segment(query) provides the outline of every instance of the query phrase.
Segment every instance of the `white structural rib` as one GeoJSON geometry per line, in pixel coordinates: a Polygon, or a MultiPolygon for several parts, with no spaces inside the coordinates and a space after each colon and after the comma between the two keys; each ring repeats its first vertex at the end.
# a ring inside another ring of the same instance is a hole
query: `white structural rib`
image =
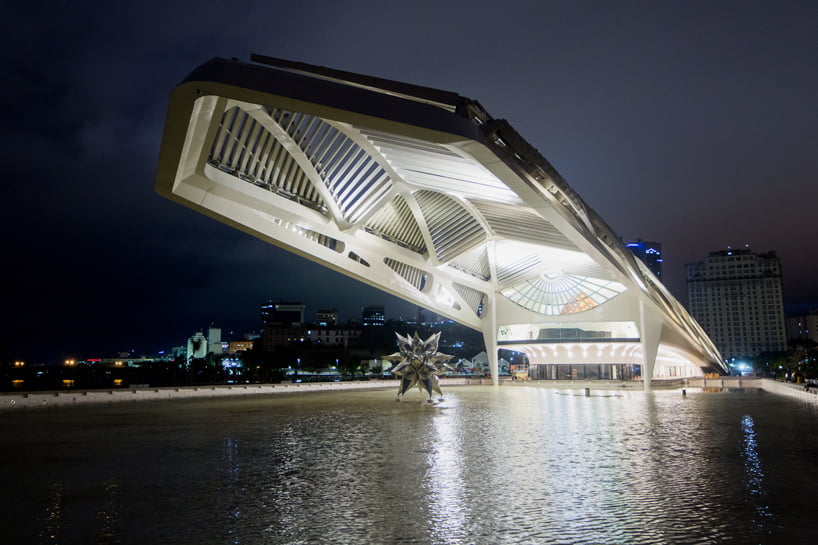
{"type": "Polygon", "coordinates": [[[539,152],[526,142],[507,122],[492,118],[478,103],[454,93],[255,55],[256,64],[216,59],[198,67],[172,94],[157,173],[156,190],[162,195],[243,230],[262,239],[483,332],[495,381],[499,347],[525,352],[533,364],[640,364],[642,377],[690,376],[726,370],[719,354],[701,328],[663,286],[626,248],[599,216],[583,202],[539,152]]]}

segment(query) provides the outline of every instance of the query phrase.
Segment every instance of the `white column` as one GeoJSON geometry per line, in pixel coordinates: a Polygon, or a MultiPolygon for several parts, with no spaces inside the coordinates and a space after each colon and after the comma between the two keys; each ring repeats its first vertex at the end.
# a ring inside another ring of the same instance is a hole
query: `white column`
{"type": "Polygon", "coordinates": [[[661,321],[656,319],[645,307],[644,301],[639,301],[640,317],[640,340],[643,358],[642,367],[642,377],[645,390],[651,390],[651,380],[653,376],[656,358],[658,351],[659,341],[661,334],[662,325],[661,321]]]}
{"type": "Polygon", "coordinates": [[[488,358],[490,371],[492,378],[492,384],[499,387],[499,367],[497,337],[496,310],[496,299],[492,293],[487,305],[484,305],[485,313],[483,328],[483,334],[485,346],[488,358]]]}

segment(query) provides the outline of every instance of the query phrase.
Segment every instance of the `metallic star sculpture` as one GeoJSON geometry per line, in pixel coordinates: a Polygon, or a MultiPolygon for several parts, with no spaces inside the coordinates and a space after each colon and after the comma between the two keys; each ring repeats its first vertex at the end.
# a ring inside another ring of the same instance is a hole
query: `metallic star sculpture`
{"type": "Polygon", "coordinates": [[[415,332],[413,337],[404,337],[396,332],[401,351],[382,358],[397,364],[390,371],[400,377],[401,381],[396,400],[401,401],[407,391],[417,384],[421,392],[426,391],[428,395],[428,402],[432,402],[433,392],[437,392],[442,400],[443,393],[440,388],[438,376],[448,371],[454,371],[454,369],[445,363],[454,356],[448,355],[437,352],[438,344],[441,332],[437,332],[424,341],[415,332]]]}

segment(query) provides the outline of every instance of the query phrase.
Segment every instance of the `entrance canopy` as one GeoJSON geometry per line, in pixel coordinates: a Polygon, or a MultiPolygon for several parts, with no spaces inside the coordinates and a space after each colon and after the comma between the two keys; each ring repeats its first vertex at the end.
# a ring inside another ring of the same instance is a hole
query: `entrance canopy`
{"type": "Polygon", "coordinates": [[[666,369],[681,369],[684,376],[726,371],[719,353],[698,324],[545,159],[504,120],[492,118],[476,101],[449,92],[255,55],[250,63],[215,58],[196,69],[172,92],[155,185],[161,195],[337,271],[483,332],[495,381],[498,347],[524,351],[535,363],[639,363],[644,377],[672,375],[666,369]]]}

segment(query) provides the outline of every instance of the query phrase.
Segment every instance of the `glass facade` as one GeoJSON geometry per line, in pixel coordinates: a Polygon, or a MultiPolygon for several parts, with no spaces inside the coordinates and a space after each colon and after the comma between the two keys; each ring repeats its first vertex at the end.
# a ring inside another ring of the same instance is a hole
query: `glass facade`
{"type": "Polygon", "coordinates": [[[529,377],[534,380],[628,380],[638,378],[641,372],[641,366],[630,364],[534,364],[529,366],[529,377]]]}
{"type": "Polygon", "coordinates": [[[503,289],[500,293],[514,303],[528,310],[542,315],[557,316],[584,312],[604,303],[626,290],[625,286],[618,282],[571,274],[559,271],[551,273],[545,273],[516,285],[503,289]]]}

